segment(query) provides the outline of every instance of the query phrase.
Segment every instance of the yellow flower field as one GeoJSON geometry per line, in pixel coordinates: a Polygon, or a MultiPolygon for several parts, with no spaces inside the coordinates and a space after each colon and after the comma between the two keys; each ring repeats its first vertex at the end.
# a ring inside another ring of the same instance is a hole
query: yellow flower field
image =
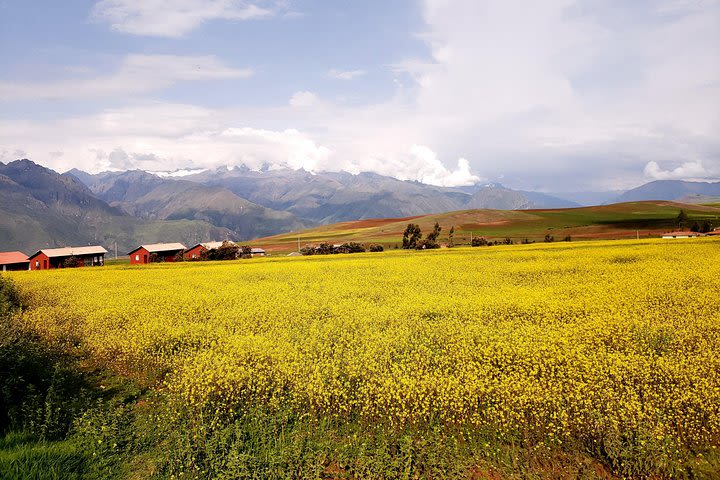
{"type": "Polygon", "coordinates": [[[620,462],[629,445],[638,458],[651,453],[671,462],[679,456],[699,454],[720,447],[720,242],[711,240],[639,241],[546,244],[417,252],[394,251],[385,253],[97,268],[12,274],[30,307],[23,315],[23,322],[51,342],[88,353],[101,365],[137,378],[151,378],[148,372],[166,372],[156,387],[192,409],[236,415],[256,406],[295,409],[313,416],[365,422],[397,429],[431,424],[492,433],[498,440],[554,448],[570,443],[620,462]]]}

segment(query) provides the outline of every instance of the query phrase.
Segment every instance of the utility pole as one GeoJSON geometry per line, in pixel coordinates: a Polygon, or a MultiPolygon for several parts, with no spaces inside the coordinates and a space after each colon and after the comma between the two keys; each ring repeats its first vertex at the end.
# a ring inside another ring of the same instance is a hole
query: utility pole
{"type": "Polygon", "coordinates": [[[473,234],[472,230],[470,233],[470,244],[472,247],[473,234]]]}
{"type": "Polygon", "coordinates": [[[116,261],[118,257],[117,250],[117,241],[115,241],[115,259],[116,261]]]}
{"type": "Polygon", "coordinates": [[[299,254],[300,251],[300,239],[298,235],[297,240],[297,250],[299,254]]]}

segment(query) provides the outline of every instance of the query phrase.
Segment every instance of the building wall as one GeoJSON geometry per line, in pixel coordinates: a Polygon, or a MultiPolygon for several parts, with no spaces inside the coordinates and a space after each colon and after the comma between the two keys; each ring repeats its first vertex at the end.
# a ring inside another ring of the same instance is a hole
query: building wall
{"type": "MultiPolygon", "coordinates": [[[[55,257],[50,258],[46,255],[41,253],[30,259],[30,270],[40,270],[62,268],[65,261],[71,256],[55,257]]],[[[95,254],[91,255],[78,255],[79,263],[74,267],[91,266],[100,266],[104,265],[104,254],[95,254]]]]}
{"type": "MultiPolygon", "coordinates": [[[[141,264],[146,264],[151,263],[150,257],[154,254],[143,248],[141,248],[130,254],[130,265],[141,264]]],[[[174,262],[176,254],[181,252],[181,250],[176,251],[166,252],[161,252],[157,253],[158,260],[165,262],[174,262]]]]}
{"type": "Polygon", "coordinates": [[[31,258],[30,259],[30,270],[43,270],[47,269],[52,268],[49,257],[43,253],[39,253],[39,254],[31,258]]]}
{"type": "Polygon", "coordinates": [[[150,254],[145,248],[141,248],[133,252],[130,256],[130,261],[131,265],[140,264],[145,264],[149,263],[150,254]]]}
{"type": "Polygon", "coordinates": [[[15,271],[28,270],[29,268],[29,262],[22,262],[18,263],[4,264],[0,267],[0,271],[15,271]]]}
{"type": "Polygon", "coordinates": [[[201,245],[199,245],[187,251],[184,254],[184,256],[185,260],[199,260],[203,251],[207,249],[201,245]]]}

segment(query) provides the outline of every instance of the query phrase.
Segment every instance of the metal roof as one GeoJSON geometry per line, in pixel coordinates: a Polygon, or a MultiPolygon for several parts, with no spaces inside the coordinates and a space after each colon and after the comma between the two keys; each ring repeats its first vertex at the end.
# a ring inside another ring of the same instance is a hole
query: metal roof
{"type": "Polygon", "coordinates": [[[215,249],[219,248],[223,243],[227,242],[231,245],[237,245],[236,243],[232,241],[227,240],[225,241],[216,241],[199,243],[186,250],[191,250],[201,246],[208,250],[215,249]]]}
{"type": "Polygon", "coordinates": [[[22,263],[29,262],[29,258],[24,253],[17,251],[11,252],[0,252],[0,265],[6,265],[18,263],[22,263]]]}
{"type": "Polygon", "coordinates": [[[30,257],[31,259],[41,253],[49,257],[63,257],[68,256],[91,255],[96,255],[108,253],[106,249],[101,246],[83,246],[79,247],[68,247],[48,249],[41,249],[30,257]]]}
{"type": "Polygon", "coordinates": [[[142,245],[132,250],[129,254],[133,253],[141,248],[143,248],[149,252],[152,253],[181,250],[185,250],[186,247],[180,243],[159,243],[155,244],[148,244],[142,245]]]}
{"type": "Polygon", "coordinates": [[[265,250],[261,248],[257,248],[257,247],[255,248],[251,248],[251,253],[265,253],[265,250]]]}
{"type": "MultiPolygon", "coordinates": [[[[209,250],[214,249],[216,249],[222,246],[225,242],[221,241],[216,241],[212,242],[209,242],[201,243],[202,246],[209,250]]],[[[231,245],[235,245],[235,242],[229,241],[230,240],[226,241],[231,245]]]]}

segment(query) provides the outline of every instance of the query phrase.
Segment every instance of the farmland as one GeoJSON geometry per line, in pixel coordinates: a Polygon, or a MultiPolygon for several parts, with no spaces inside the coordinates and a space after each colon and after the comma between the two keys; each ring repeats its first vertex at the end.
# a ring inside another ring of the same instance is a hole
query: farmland
{"type": "Polygon", "coordinates": [[[720,242],[711,239],[585,242],[446,249],[430,252],[398,251],[347,256],[284,258],[12,273],[25,309],[15,318],[19,325],[53,349],[73,357],[81,370],[111,376],[101,387],[128,381],[137,392],[78,415],[70,432],[88,456],[108,462],[105,470],[139,477],[212,478],[555,478],[680,477],[711,478],[720,468],[720,242]]]}
{"type": "Polygon", "coordinates": [[[429,231],[436,221],[444,228],[440,240],[447,241],[447,234],[451,226],[455,227],[454,242],[469,244],[471,235],[497,239],[510,238],[517,243],[525,239],[541,242],[545,235],[553,235],[558,241],[569,235],[574,240],[585,240],[659,237],[663,232],[676,228],[675,220],[680,210],[684,209],[693,220],[708,220],[720,226],[720,208],[716,205],[693,205],[664,201],[643,201],[590,207],[534,210],[467,210],[403,218],[371,219],[337,223],[297,232],[258,239],[250,243],[261,246],[271,252],[280,253],[296,250],[298,242],[301,246],[322,243],[366,242],[383,244],[388,249],[401,243],[402,233],[409,222],[418,223],[423,231],[429,231]]]}

